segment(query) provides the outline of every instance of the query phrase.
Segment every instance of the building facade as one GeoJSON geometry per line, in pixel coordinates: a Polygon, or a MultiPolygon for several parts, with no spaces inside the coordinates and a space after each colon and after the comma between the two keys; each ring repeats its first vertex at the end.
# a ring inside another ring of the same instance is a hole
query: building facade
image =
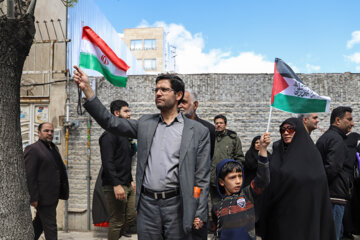
{"type": "Polygon", "coordinates": [[[165,64],[166,62],[166,47],[165,34],[163,28],[159,27],[152,28],[134,28],[124,29],[124,33],[123,40],[130,50],[134,55],[138,61],[142,63],[143,68],[146,73],[155,73],[164,72],[166,68],[165,64]]]}

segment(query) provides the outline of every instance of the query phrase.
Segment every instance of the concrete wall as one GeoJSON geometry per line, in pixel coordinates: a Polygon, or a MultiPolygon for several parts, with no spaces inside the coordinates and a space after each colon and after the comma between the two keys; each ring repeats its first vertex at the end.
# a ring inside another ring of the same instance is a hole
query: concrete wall
{"type": "MultiPolygon", "coordinates": [[[[190,88],[198,93],[199,103],[198,115],[202,118],[212,122],[213,117],[220,113],[225,114],[228,118],[228,128],[236,131],[239,135],[243,144],[243,152],[248,149],[253,137],[260,134],[266,130],[272,86],[273,74],[193,74],[191,75],[180,75],[186,84],[186,88],[190,88]]],[[[80,121],[79,128],[70,132],[69,164],[70,192],[69,206],[73,211],[70,215],[69,229],[86,230],[87,185],[86,181],[87,145],[87,114],[81,116],[77,115],[77,87],[72,83],[71,92],[71,119],[76,119],[80,121]]],[[[97,95],[107,107],[112,100],[121,99],[128,101],[132,112],[132,118],[137,119],[144,114],[158,112],[155,106],[153,92],[155,76],[144,75],[140,76],[129,76],[127,88],[117,88],[112,86],[104,79],[97,79],[97,95]]],[[[356,92],[360,83],[360,74],[302,74],[298,75],[309,87],[321,95],[331,96],[332,100],[331,109],[340,105],[347,105],[353,107],[354,111],[355,126],[354,131],[359,131],[359,116],[360,106],[356,92]]],[[[95,182],[101,162],[99,153],[98,138],[103,131],[93,119],[91,125],[91,199],[95,182]]],[[[273,109],[270,132],[274,141],[280,138],[278,127],[284,119],[293,115],[273,109]]],[[[330,113],[321,113],[319,127],[325,131],[329,125],[330,113]]],[[[322,134],[321,130],[315,130],[312,135],[314,141],[322,134]]]]}

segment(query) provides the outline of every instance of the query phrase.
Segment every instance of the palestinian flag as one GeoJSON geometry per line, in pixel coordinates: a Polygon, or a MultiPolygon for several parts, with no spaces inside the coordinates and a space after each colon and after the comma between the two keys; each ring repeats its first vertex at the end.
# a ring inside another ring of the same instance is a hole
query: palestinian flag
{"type": "Polygon", "coordinates": [[[273,86],[271,102],[271,106],[280,110],[288,112],[300,114],[304,113],[308,113],[329,112],[330,106],[330,98],[325,96],[320,96],[309,88],[302,82],[288,65],[280,59],[276,57],[275,64],[273,86]]]}
{"type": "Polygon", "coordinates": [[[116,86],[121,87],[126,87],[127,79],[126,71],[130,68],[125,62],[116,55],[110,47],[106,44],[104,40],[99,37],[90,27],[84,25],[83,29],[80,52],[80,58],[79,65],[80,67],[94,70],[100,73],[111,83],[116,86]]]}

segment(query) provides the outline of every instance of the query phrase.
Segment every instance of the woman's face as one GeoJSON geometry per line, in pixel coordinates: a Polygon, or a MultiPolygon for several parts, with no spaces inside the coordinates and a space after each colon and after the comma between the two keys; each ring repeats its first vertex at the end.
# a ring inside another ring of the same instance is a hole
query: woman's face
{"type": "Polygon", "coordinates": [[[291,125],[287,123],[285,123],[280,129],[281,136],[284,142],[287,144],[291,143],[292,140],[294,136],[295,132],[295,128],[291,125]]]}
{"type": "Polygon", "coordinates": [[[260,139],[256,140],[256,141],[254,145],[255,150],[259,151],[260,147],[260,139]]]}

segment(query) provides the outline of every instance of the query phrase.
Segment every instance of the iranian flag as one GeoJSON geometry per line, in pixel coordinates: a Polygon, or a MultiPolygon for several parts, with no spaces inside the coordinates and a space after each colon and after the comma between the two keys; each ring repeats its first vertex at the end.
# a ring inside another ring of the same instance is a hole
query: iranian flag
{"type": "Polygon", "coordinates": [[[94,70],[100,73],[111,83],[116,86],[121,87],[126,87],[127,79],[126,71],[130,68],[126,63],[115,54],[111,48],[107,45],[105,41],[98,36],[90,27],[84,25],[83,29],[80,52],[80,59],[79,63],[80,67],[94,70]]]}
{"type": "Polygon", "coordinates": [[[280,110],[288,112],[300,114],[305,113],[310,113],[329,112],[330,106],[330,98],[325,96],[320,96],[305,85],[287,64],[280,59],[276,57],[275,62],[274,76],[271,102],[271,106],[280,110]]]}

